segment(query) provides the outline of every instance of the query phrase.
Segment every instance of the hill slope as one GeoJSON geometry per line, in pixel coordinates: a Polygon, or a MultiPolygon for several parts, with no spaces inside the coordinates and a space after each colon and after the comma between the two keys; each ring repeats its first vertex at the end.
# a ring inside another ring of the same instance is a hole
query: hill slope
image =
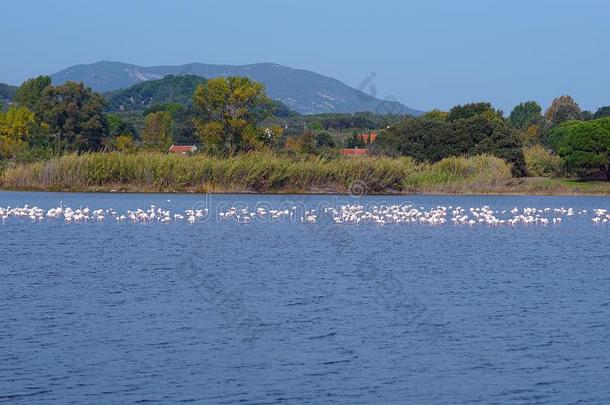
{"type": "Polygon", "coordinates": [[[168,75],[195,75],[207,78],[223,76],[246,76],[265,84],[269,97],[281,101],[291,109],[306,114],[334,112],[349,112],[370,111],[382,113],[403,113],[417,115],[422,113],[395,101],[384,101],[374,98],[346,85],[338,80],[305,70],[295,69],[276,64],[264,63],[240,66],[230,65],[215,65],[196,63],[177,66],[164,66],[144,67],[118,62],[101,61],[96,63],[69,67],[51,76],[54,84],[60,84],[70,80],[81,81],[95,90],[105,92],[129,87],[135,84],[151,80],[160,79],[168,75]]]}
{"type": "Polygon", "coordinates": [[[169,75],[161,79],[142,82],[125,89],[121,89],[106,93],[104,95],[108,103],[108,111],[140,111],[155,105],[171,103],[175,103],[187,106],[192,104],[192,97],[197,85],[206,81],[206,79],[199,76],[191,75],[179,76],[169,75]]]}
{"type": "Polygon", "coordinates": [[[0,100],[11,100],[14,98],[17,87],[15,86],[9,85],[5,83],[0,83],[0,100]]]}

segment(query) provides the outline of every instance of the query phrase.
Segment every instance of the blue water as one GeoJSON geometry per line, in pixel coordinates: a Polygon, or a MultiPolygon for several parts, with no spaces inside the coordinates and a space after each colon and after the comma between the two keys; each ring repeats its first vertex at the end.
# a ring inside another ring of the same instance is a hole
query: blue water
{"type": "MultiPolygon", "coordinates": [[[[144,224],[43,222],[10,221],[0,227],[0,399],[17,403],[126,403],[145,402],[258,403],[588,403],[610,403],[610,227],[592,225],[589,218],[574,218],[557,227],[499,227],[335,225],[324,224],[219,222],[212,219],[201,223],[144,224]]],[[[1,192],[0,206],[35,205],[47,209],[60,204],[96,208],[137,209],[153,204],[177,211],[201,204],[203,196],[166,194],[78,194],[1,192]]],[[[338,199],[347,202],[411,202],[417,205],[491,206],[497,209],[528,206],[537,207],[610,208],[610,198],[586,197],[405,196],[352,198],[344,196],[338,199]]],[[[292,199],[314,207],[329,196],[216,195],[204,202],[212,208],[265,201],[275,206],[292,199]]]]}

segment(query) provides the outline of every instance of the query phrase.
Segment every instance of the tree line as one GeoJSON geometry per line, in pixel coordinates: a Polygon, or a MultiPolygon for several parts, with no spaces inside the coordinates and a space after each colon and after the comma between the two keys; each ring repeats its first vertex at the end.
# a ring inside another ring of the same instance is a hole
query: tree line
{"type": "Polygon", "coordinates": [[[421,161],[437,161],[449,156],[472,155],[487,153],[500,157],[512,164],[514,175],[553,176],[566,175],[582,179],[610,179],[610,106],[601,107],[594,113],[582,111],[577,103],[568,95],[556,97],[543,115],[541,105],[533,101],[523,102],[515,107],[507,118],[489,103],[482,102],[456,106],[447,112],[435,110],[416,118],[408,118],[381,133],[374,147],[378,153],[411,156],[421,161]]]}
{"type": "Polygon", "coordinates": [[[139,85],[138,91],[144,99],[151,94],[163,94],[174,102],[147,107],[144,111],[116,112],[117,100],[100,95],[81,83],[71,82],[52,86],[50,76],[40,76],[28,80],[12,92],[13,102],[6,111],[0,112],[0,158],[5,159],[37,160],[68,152],[107,151],[131,152],[140,149],[164,151],[173,143],[197,143],[205,153],[224,156],[259,150],[281,151],[296,154],[322,154],[333,156],[339,146],[366,148],[373,154],[392,156],[410,156],[421,162],[435,162],[451,156],[494,155],[510,163],[515,176],[555,176],[564,175],[585,179],[610,179],[610,106],[601,107],[596,112],[583,111],[569,95],[557,97],[545,112],[534,100],[520,103],[505,117],[503,112],[484,102],[456,106],[448,111],[433,110],[419,117],[409,117],[369,113],[301,115],[290,110],[283,104],[268,98],[263,85],[244,77],[224,77],[206,80],[194,77],[170,78],[164,82],[180,86],[176,93],[159,88],[159,83],[139,85]],[[364,143],[359,133],[376,130],[379,135],[375,143],[364,143]],[[190,99],[182,94],[195,89],[190,99]]]}

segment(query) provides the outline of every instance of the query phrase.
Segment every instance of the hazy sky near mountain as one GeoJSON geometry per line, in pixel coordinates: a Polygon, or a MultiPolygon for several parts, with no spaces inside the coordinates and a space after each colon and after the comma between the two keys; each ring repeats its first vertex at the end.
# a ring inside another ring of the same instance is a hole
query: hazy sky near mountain
{"type": "Polygon", "coordinates": [[[74,64],[113,60],[143,65],[178,64],[193,62],[236,64],[272,62],[309,70],[337,78],[354,87],[361,87],[381,98],[393,97],[411,107],[423,110],[438,108],[446,109],[456,104],[482,100],[490,101],[507,112],[520,101],[534,99],[546,107],[556,95],[570,94],[587,110],[610,104],[610,0],[520,0],[502,1],[482,0],[370,1],[310,0],[301,2],[285,0],[202,1],[181,0],[27,1],[3,1],[0,34],[3,45],[0,66],[0,82],[19,83],[28,77],[45,73],[49,74],[74,64]]]}

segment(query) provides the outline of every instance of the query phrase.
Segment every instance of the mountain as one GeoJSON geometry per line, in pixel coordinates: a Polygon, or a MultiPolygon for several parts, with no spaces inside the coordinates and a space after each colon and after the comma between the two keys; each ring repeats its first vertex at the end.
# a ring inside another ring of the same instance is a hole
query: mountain
{"type": "Polygon", "coordinates": [[[16,86],[9,85],[5,83],[0,83],[0,101],[2,100],[6,100],[8,101],[13,99],[15,95],[17,88],[16,86]]]}
{"type": "Polygon", "coordinates": [[[104,93],[108,106],[108,111],[140,111],[156,105],[172,103],[179,104],[186,106],[192,104],[193,93],[198,85],[206,81],[206,79],[200,76],[190,75],[179,76],[169,75],[161,79],[142,82],[127,88],[104,93]]]}
{"type": "Polygon", "coordinates": [[[145,67],[119,62],[102,61],[97,63],[76,65],[57,72],[51,76],[53,84],[61,84],[70,80],[82,82],[97,91],[106,92],[128,87],[142,82],[159,79],[169,75],[195,75],[207,78],[223,76],[245,76],[265,84],[268,95],[272,98],[281,101],[292,110],[305,114],[370,111],[382,113],[400,113],[418,115],[422,113],[395,101],[385,101],[372,97],[337,80],[312,72],[269,63],[262,63],[239,66],[233,65],[215,65],[196,63],[177,66],[163,66],[145,67]]]}

